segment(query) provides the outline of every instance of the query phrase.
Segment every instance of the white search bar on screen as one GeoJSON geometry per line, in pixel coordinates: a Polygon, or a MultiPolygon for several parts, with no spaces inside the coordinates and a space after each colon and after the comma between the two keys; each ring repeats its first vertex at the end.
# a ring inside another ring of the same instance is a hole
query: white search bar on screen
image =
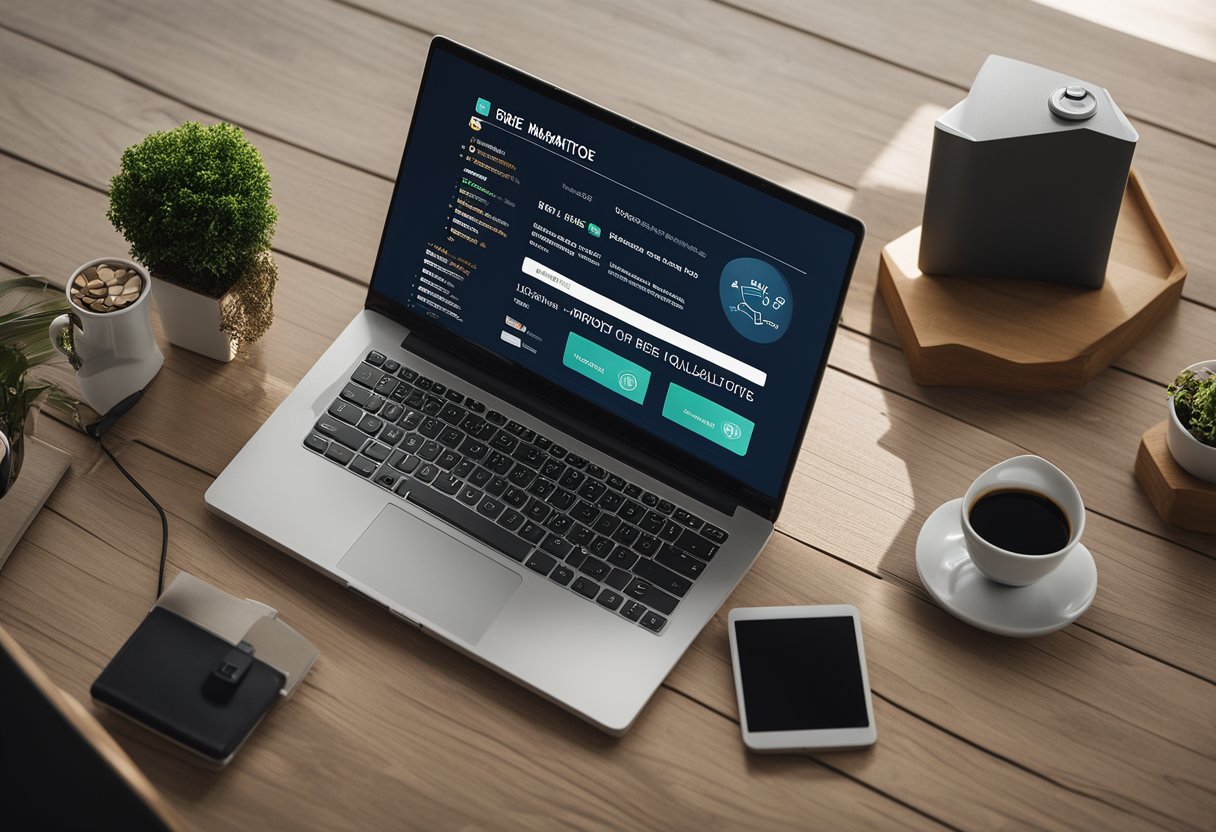
{"type": "Polygon", "coordinates": [[[631,326],[686,352],[695,355],[761,387],[765,385],[767,377],[765,372],[641,314],[576,282],[528,257],[524,257],[522,271],[527,275],[560,290],[574,299],[610,315],[631,326]]]}

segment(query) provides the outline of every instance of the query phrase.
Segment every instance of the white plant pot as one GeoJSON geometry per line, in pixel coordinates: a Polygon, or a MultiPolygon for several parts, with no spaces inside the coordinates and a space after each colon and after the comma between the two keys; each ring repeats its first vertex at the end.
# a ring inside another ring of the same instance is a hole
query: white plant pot
{"type": "MultiPolygon", "coordinates": [[[[1168,415],[1167,446],[1172,456],[1179,465],[1195,476],[1206,481],[1216,483],[1216,448],[1200,442],[1189,432],[1179,419],[1174,406],[1173,396],[1167,402],[1168,415]]],[[[1216,370],[1216,359],[1195,363],[1187,369],[1197,372],[1202,369],[1216,370]]]]}
{"type": "Polygon", "coordinates": [[[155,302],[166,336],[171,343],[222,362],[230,362],[236,356],[236,342],[221,329],[221,299],[211,298],[161,279],[156,283],[155,302]]]}

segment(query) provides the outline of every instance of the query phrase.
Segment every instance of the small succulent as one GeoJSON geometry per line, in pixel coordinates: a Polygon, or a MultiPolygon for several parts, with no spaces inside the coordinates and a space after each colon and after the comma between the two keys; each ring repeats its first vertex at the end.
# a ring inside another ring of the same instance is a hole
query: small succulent
{"type": "Polygon", "coordinates": [[[1209,369],[1202,369],[1197,372],[1188,369],[1183,371],[1167,389],[1179,420],[1192,436],[1205,445],[1216,447],[1216,374],[1209,369]]]}

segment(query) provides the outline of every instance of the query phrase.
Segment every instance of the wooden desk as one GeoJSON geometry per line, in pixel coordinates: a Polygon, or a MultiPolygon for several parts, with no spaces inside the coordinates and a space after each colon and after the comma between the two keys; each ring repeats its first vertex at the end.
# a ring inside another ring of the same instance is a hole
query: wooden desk
{"type": "MultiPolygon", "coordinates": [[[[1216,538],[1165,528],[1131,474],[1140,433],[1163,418],[1163,384],[1181,367],[1216,354],[1216,74],[1210,40],[1205,57],[1189,56],[1024,0],[982,8],[957,0],[835,2],[779,0],[429,3],[376,0],[175,3],[35,0],[5,4],[0,31],[0,265],[63,279],[81,261],[126,249],[105,219],[107,183],[125,146],[187,118],[238,122],[267,159],[281,216],[275,248],[282,272],[275,326],[250,360],[226,366],[168,347],[163,373],[113,438],[122,459],[172,514],[171,566],[275,606],[323,651],[313,675],[287,706],[277,710],[228,769],[218,774],[183,764],[139,730],[109,719],[105,723],[182,814],[201,828],[923,828],[1064,827],[1100,829],[1216,827],[1216,538]],[[739,737],[722,614],[713,621],[623,740],[605,736],[206,513],[202,492],[361,304],[430,34],[449,34],[809,195],[861,215],[870,232],[778,533],[728,605],[852,602],[862,611],[880,738],[873,751],[769,759],[746,755],[739,737]],[[959,100],[988,52],[1027,58],[1107,85],[1141,132],[1136,162],[1190,268],[1183,301],[1162,328],[1078,393],[1031,397],[914,386],[874,287],[879,247],[919,222],[933,118],[959,100]],[[983,634],[952,618],[929,601],[914,575],[913,546],[921,522],[991,463],[1022,451],[1046,455],[1075,477],[1089,506],[1086,541],[1100,565],[1099,596],[1079,623],[1046,638],[1020,642],[983,634]]],[[[86,702],[88,685],[151,604],[159,526],[154,514],[82,436],[44,417],[40,434],[75,455],[73,467],[0,574],[0,621],[64,689],[86,702]]],[[[1212,32],[1212,9],[1193,3],[1194,30],[1212,32]]]]}

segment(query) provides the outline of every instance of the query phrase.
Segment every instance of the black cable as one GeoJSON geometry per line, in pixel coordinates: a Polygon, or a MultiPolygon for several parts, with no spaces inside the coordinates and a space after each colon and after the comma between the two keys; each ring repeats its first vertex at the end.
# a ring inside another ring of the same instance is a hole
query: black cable
{"type": "Polygon", "coordinates": [[[163,591],[166,565],[169,528],[166,515],[162,507],[151,495],[124,467],[103,443],[101,437],[97,436],[97,443],[99,447],[125,477],[145,498],[158,512],[162,526],[162,540],[157,583],[157,598],[161,595],[163,591]]]}

